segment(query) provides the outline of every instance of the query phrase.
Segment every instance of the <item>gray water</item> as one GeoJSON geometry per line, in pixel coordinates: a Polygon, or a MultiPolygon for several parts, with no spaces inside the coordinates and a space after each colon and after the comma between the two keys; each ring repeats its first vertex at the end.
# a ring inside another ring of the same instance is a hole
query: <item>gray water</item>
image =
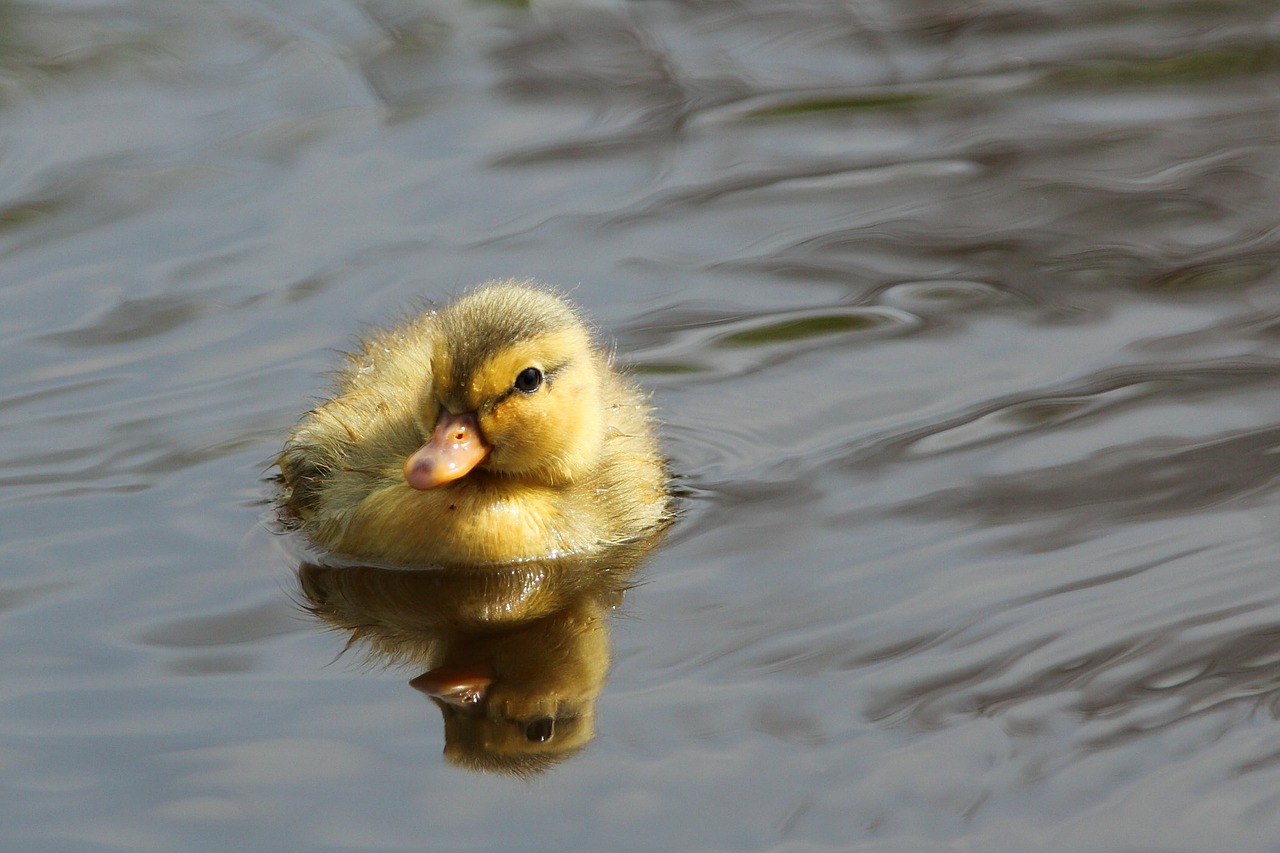
{"type": "Polygon", "coordinates": [[[0,3],[0,643],[0,848],[8,850],[281,850],[1275,851],[1280,845],[1280,68],[1280,14],[1271,0],[1206,2],[855,0],[543,3],[314,0],[0,3]],[[611,619],[614,662],[590,746],[536,779],[469,773],[444,762],[440,712],[407,684],[415,670],[367,666],[300,606],[291,548],[267,529],[270,459],[360,331],[492,277],[531,276],[569,288],[656,396],[684,513],[611,619]]]}

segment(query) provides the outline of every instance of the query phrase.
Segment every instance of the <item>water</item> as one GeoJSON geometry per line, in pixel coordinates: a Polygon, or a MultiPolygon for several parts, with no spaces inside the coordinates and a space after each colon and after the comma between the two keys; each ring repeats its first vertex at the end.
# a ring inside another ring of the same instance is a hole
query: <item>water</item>
{"type": "Polygon", "coordinates": [[[1280,228],[1280,21],[1272,3],[631,2],[545,4],[215,0],[211,3],[57,2],[0,5],[0,361],[3,670],[0,674],[0,848],[19,850],[428,849],[621,850],[1275,850],[1280,840],[1280,580],[1276,565],[1280,462],[1280,228]],[[264,530],[270,457],[359,331],[494,276],[533,276],[569,287],[656,395],[684,514],[610,620],[613,669],[596,702],[595,738],[582,753],[531,780],[465,772],[443,761],[441,713],[407,684],[412,668],[371,669],[301,607],[290,547],[264,530]]]}

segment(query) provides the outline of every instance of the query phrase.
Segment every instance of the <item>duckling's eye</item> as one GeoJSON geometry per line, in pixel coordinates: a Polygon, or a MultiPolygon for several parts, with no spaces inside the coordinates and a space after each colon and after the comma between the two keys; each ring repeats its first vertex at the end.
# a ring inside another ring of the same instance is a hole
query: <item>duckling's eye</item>
{"type": "Polygon", "coordinates": [[[548,717],[541,717],[530,721],[525,728],[524,733],[526,740],[537,743],[543,743],[553,738],[555,722],[554,718],[548,717]]]}
{"type": "Polygon", "coordinates": [[[531,393],[535,391],[542,385],[544,377],[542,371],[535,367],[528,367],[521,371],[516,378],[513,386],[516,390],[527,393],[531,393]]]}

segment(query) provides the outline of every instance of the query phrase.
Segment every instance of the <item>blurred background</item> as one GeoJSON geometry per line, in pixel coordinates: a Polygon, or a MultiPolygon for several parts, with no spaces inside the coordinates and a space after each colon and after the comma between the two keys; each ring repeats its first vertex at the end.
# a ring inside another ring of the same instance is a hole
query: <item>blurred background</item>
{"type": "Polygon", "coordinates": [[[0,848],[16,850],[280,850],[1275,851],[1280,841],[1280,13],[1272,0],[631,0],[541,3],[459,0],[34,0],[0,7],[0,778],[0,848]],[[599,700],[595,739],[580,755],[533,779],[468,773],[444,762],[440,712],[406,683],[415,671],[365,666],[301,607],[288,543],[266,530],[271,458],[360,331],[494,277],[531,276],[569,288],[657,400],[684,514],[611,618],[613,669],[599,700]]]}

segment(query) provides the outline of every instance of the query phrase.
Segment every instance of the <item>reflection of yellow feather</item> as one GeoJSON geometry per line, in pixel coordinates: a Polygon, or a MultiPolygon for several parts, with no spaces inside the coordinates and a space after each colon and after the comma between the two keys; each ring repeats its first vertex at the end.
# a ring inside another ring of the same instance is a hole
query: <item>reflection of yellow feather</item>
{"type": "Polygon", "coordinates": [[[657,531],[589,558],[536,561],[484,569],[407,570],[357,566],[302,565],[298,571],[299,590],[307,610],[349,637],[349,646],[360,650],[370,663],[401,664],[424,670],[410,684],[430,696],[443,717],[446,758],[469,769],[526,775],[542,771],[580,751],[594,736],[597,700],[604,687],[611,660],[607,613],[620,602],[637,564],[662,535],[657,531]]]}
{"type": "Polygon", "coordinates": [[[671,516],[666,476],[643,393],[613,369],[608,354],[597,347],[576,311],[558,295],[526,282],[494,282],[441,309],[369,337],[338,376],[336,395],[307,414],[291,433],[278,461],[286,520],[304,530],[314,541],[340,554],[368,560],[467,566],[593,553],[662,525],[671,516]],[[485,452],[482,460],[460,479],[426,488],[408,483],[406,461],[417,457],[445,415],[473,417],[485,452]]]}

